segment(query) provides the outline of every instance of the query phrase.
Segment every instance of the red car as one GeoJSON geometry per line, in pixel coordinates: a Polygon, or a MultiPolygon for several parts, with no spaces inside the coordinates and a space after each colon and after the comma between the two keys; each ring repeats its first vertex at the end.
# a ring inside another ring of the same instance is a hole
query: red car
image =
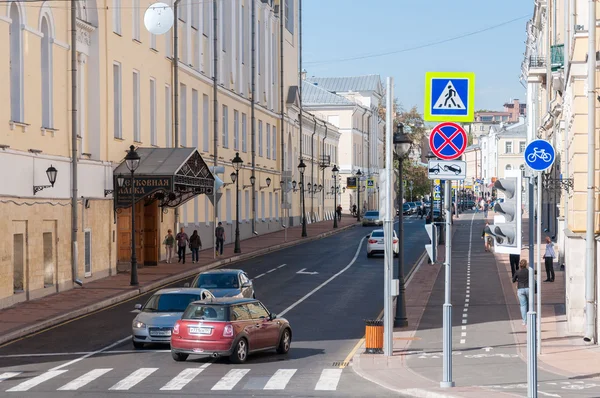
{"type": "Polygon", "coordinates": [[[185,361],[190,354],[194,355],[218,357],[227,355],[232,363],[242,363],[246,361],[248,354],[268,350],[274,349],[280,354],[287,354],[290,348],[292,336],[291,326],[287,320],[269,312],[261,302],[255,299],[243,298],[221,298],[197,301],[190,303],[183,314],[181,319],[177,321],[172,331],[171,342],[171,351],[174,361],[185,361]]]}

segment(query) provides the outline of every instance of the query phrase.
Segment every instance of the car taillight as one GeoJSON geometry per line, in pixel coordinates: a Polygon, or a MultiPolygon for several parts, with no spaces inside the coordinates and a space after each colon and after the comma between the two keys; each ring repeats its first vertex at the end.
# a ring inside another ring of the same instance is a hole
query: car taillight
{"type": "Polygon", "coordinates": [[[223,332],[223,337],[233,337],[233,326],[230,324],[226,325],[225,326],[223,332]]]}
{"type": "Polygon", "coordinates": [[[177,322],[174,326],[172,332],[172,334],[177,335],[179,334],[180,326],[179,322],[177,322]]]}
{"type": "Polygon", "coordinates": [[[398,239],[393,239],[393,243],[395,244],[398,243],[398,239]]]}
{"type": "Polygon", "coordinates": [[[370,239],[368,242],[368,243],[372,244],[377,243],[377,240],[370,239]]]}

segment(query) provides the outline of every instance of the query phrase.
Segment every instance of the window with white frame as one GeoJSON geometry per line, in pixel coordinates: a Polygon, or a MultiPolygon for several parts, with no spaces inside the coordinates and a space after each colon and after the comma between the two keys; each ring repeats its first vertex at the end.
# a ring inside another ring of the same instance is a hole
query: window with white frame
{"type": "Polygon", "coordinates": [[[257,20],[256,23],[257,42],[256,47],[256,64],[257,70],[259,75],[261,75],[262,68],[262,64],[261,60],[262,56],[262,40],[261,42],[262,33],[261,35],[262,24],[260,20],[257,20]]]}
{"type": "Polygon", "coordinates": [[[121,32],[121,0],[113,0],[112,19],[113,19],[112,24],[113,22],[113,32],[119,34],[120,36],[121,32]]]}
{"type": "MultiPolygon", "coordinates": [[[[187,11],[188,1],[183,0],[179,5],[178,10],[178,16],[180,21],[185,22],[188,20],[188,9],[187,11]]],[[[194,1],[196,0],[192,0],[194,1]]]]}
{"type": "Polygon", "coordinates": [[[232,198],[231,191],[230,189],[226,189],[226,222],[229,224],[233,223],[232,222],[232,198]]]}
{"type": "Polygon", "coordinates": [[[270,154],[271,146],[271,137],[270,124],[267,123],[266,126],[266,155],[267,159],[270,159],[271,157],[271,152],[270,154]]]}
{"type": "Polygon", "coordinates": [[[245,221],[249,221],[250,219],[250,197],[249,192],[250,191],[246,190],[244,192],[244,201],[245,217],[245,221]]]}
{"type": "Polygon", "coordinates": [[[199,133],[199,112],[198,114],[199,106],[199,98],[198,91],[192,88],[192,148],[198,148],[199,142],[198,143],[199,133]]]}
{"type": "Polygon", "coordinates": [[[513,145],[512,141],[507,141],[505,144],[505,153],[510,154],[512,154],[513,150],[513,145]]]}
{"type": "Polygon", "coordinates": [[[122,87],[121,64],[116,61],[113,65],[113,125],[114,137],[121,139],[123,138],[122,133],[122,87]]]}
{"type": "Polygon", "coordinates": [[[505,166],[506,171],[507,170],[512,170],[512,165],[508,164],[505,166]]]}
{"type": "Polygon", "coordinates": [[[222,144],[223,148],[227,148],[229,147],[229,143],[228,138],[229,140],[228,129],[228,108],[225,104],[222,107],[222,144]]]}
{"type": "Polygon", "coordinates": [[[134,142],[141,142],[141,135],[140,122],[141,124],[140,115],[140,76],[139,71],[134,70],[133,73],[133,110],[133,126],[134,142]]]}
{"type": "Polygon", "coordinates": [[[239,150],[239,112],[236,110],[234,110],[234,150],[239,150]]]}
{"type": "Polygon", "coordinates": [[[156,35],[149,33],[150,37],[150,48],[154,50],[158,50],[157,49],[156,35]]]}
{"type": "Polygon", "coordinates": [[[23,71],[23,31],[22,26],[25,22],[22,18],[18,6],[16,2],[9,3],[11,21],[9,34],[10,38],[10,87],[11,109],[11,120],[17,122],[24,122],[24,104],[23,81],[24,74],[23,71]]]}
{"type": "Polygon", "coordinates": [[[171,105],[172,101],[171,88],[169,85],[165,85],[165,147],[172,147],[172,109],[171,105]]]}
{"type": "Polygon", "coordinates": [[[157,146],[156,117],[156,81],[154,78],[150,78],[150,127],[151,145],[157,146]]]}
{"type": "Polygon", "coordinates": [[[84,270],[86,278],[92,276],[92,231],[89,229],[85,229],[84,234],[84,270]]]}
{"type": "Polygon", "coordinates": [[[285,2],[285,11],[284,15],[285,21],[285,26],[288,31],[293,34],[294,32],[294,0],[284,0],[285,2]]]}
{"type": "MultiPolygon", "coordinates": [[[[42,93],[42,127],[53,128],[53,51],[53,39],[49,21],[48,20],[49,16],[45,15],[42,19],[41,26],[41,32],[43,36],[41,40],[41,49],[42,93]]],[[[11,63],[11,80],[12,74],[13,65],[19,65],[19,61],[13,64],[13,57],[11,54],[10,65],[11,63]]],[[[11,32],[11,53],[12,55],[12,30],[11,32]]],[[[17,78],[16,82],[20,83],[20,78],[17,78]]],[[[15,24],[19,20],[13,20],[15,24]]],[[[11,91],[13,84],[11,81],[11,91]]]]}
{"type": "Polygon", "coordinates": [[[203,119],[203,151],[208,152],[209,150],[209,119],[210,121],[209,112],[209,98],[207,95],[203,95],[203,113],[202,111],[203,119]]]}
{"type": "Polygon", "coordinates": [[[226,19],[227,12],[226,8],[227,8],[228,1],[222,1],[219,5],[219,20],[224,22],[219,24],[220,32],[221,49],[223,52],[227,52],[227,33],[230,29],[230,26],[225,23],[226,19]],[[227,29],[226,26],[227,25],[227,29]]]}
{"type": "Polygon", "coordinates": [[[132,9],[132,38],[135,40],[140,41],[140,1],[138,0],[133,0],[132,9]]]}
{"type": "Polygon", "coordinates": [[[261,192],[260,198],[261,204],[261,218],[264,222],[265,220],[265,192],[261,192]]]}
{"type": "Polygon", "coordinates": [[[263,157],[263,148],[262,144],[263,140],[262,141],[263,131],[263,123],[264,122],[260,121],[258,123],[258,142],[259,156],[263,157]]]}
{"type": "Polygon", "coordinates": [[[276,126],[272,126],[272,143],[271,141],[272,149],[272,159],[275,160],[277,159],[276,155],[277,151],[277,133],[276,126]]]}
{"type": "Polygon", "coordinates": [[[246,47],[247,39],[247,19],[245,6],[242,3],[241,10],[241,21],[242,21],[241,25],[242,39],[243,43],[241,47],[241,60],[242,64],[246,64],[246,55],[247,51],[246,47]]]}
{"type": "Polygon", "coordinates": [[[202,24],[203,24],[202,28],[204,36],[208,37],[209,35],[210,29],[211,13],[211,9],[212,1],[202,1],[202,24]]]}
{"type": "Polygon", "coordinates": [[[272,221],[273,215],[273,200],[272,202],[273,197],[273,193],[271,192],[269,192],[269,219],[271,219],[272,221]]]}
{"type": "Polygon", "coordinates": [[[242,152],[246,153],[247,151],[247,115],[244,113],[242,113],[242,152]]]}
{"type": "Polygon", "coordinates": [[[524,141],[520,141],[519,144],[519,153],[524,153],[526,148],[526,142],[524,141]]]}
{"type": "Polygon", "coordinates": [[[191,6],[192,10],[191,27],[196,30],[200,29],[199,28],[200,16],[200,6],[201,2],[193,0],[192,1],[191,6]]]}
{"type": "Polygon", "coordinates": [[[279,200],[279,195],[277,191],[275,194],[275,204],[274,202],[275,210],[275,216],[276,220],[279,220],[279,207],[280,209],[279,200]]]}
{"type": "Polygon", "coordinates": [[[180,105],[179,109],[180,113],[180,135],[181,145],[186,146],[187,144],[187,88],[185,84],[180,84],[180,91],[179,95],[180,101],[180,105]]]}

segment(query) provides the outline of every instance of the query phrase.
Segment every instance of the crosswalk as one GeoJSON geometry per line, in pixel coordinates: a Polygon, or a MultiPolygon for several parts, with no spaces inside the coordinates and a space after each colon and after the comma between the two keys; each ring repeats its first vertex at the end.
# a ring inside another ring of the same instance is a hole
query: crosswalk
{"type": "MultiPolygon", "coordinates": [[[[156,380],[160,380],[164,383],[165,377],[160,368],[150,367],[131,370],[123,377],[115,383],[117,371],[113,368],[98,368],[89,370],[82,374],[77,370],[49,370],[38,375],[23,380],[23,376],[28,373],[17,371],[5,372],[0,374],[0,388],[12,382],[17,384],[5,390],[7,393],[45,391],[53,390],[60,391],[84,391],[86,387],[94,383],[96,392],[104,377],[109,381],[105,387],[110,391],[133,391],[136,386],[143,387],[145,381],[150,381],[154,375],[156,380]]],[[[185,368],[159,388],[159,391],[181,391],[187,387],[191,389],[190,383],[201,383],[205,388],[209,387],[202,379],[202,375],[211,364],[210,362],[196,367],[185,368]]],[[[227,372],[214,384],[215,372],[208,378],[210,383],[214,383],[209,389],[213,391],[231,391],[243,385],[242,381],[254,375],[252,369],[246,368],[213,367],[217,372],[224,368],[227,372]]],[[[275,390],[285,390],[295,376],[299,375],[298,369],[278,369],[272,374],[265,377],[264,370],[256,373],[257,378],[266,381],[260,386],[255,385],[250,389],[275,390]]],[[[326,368],[321,371],[318,380],[314,377],[314,391],[334,391],[338,389],[343,370],[338,368],[326,368]]],[[[302,383],[303,390],[306,385],[302,383]]]]}

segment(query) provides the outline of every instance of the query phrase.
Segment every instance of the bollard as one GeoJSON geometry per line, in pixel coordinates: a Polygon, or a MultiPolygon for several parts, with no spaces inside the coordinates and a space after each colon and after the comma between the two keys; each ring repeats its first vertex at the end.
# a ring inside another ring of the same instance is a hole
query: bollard
{"type": "Polygon", "coordinates": [[[383,341],[384,331],[383,320],[378,319],[376,320],[365,320],[366,327],[365,338],[365,347],[366,349],[365,353],[372,354],[383,354],[383,341]]]}

